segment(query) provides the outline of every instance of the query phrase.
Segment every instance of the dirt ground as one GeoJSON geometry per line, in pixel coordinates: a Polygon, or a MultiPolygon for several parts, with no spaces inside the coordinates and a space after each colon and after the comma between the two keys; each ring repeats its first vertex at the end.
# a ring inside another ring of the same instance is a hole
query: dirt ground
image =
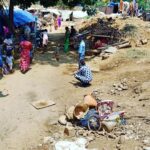
{"type": "MultiPolygon", "coordinates": [[[[96,57],[91,60],[86,59],[89,65],[93,67],[93,66],[101,70],[98,72],[93,74],[92,86],[85,88],[79,86],[73,76],[77,63],[77,59],[73,52],[69,54],[60,53],[60,62],[57,62],[54,57],[54,54],[52,46],[45,54],[36,53],[35,59],[31,67],[31,70],[25,74],[21,74],[19,70],[16,70],[14,74],[6,76],[0,80],[0,150],[26,150],[35,145],[42,143],[43,137],[50,135],[49,129],[50,129],[49,125],[57,121],[60,115],[64,114],[65,108],[69,106],[73,105],[82,100],[84,95],[95,90],[99,91],[99,95],[100,99],[110,99],[114,101],[119,110],[126,110],[127,124],[129,125],[134,124],[134,128],[140,129],[144,137],[149,137],[150,133],[150,89],[150,40],[148,44],[141,47],[134,47],[127,49],[122,49],[105,60],[101,60],[101,57],[96,57]],[[39,110],[36,110],[30,103],[37,100],[52,100],[56,102],[56,105],[39,110]],[[117,93],[111,93],[113,89],[113,85],[118,83],[122,80],[126,80],[128,85],[128,89],[117,93]]],[[[108,139],[104,137],[96,139],[94,142],[90,143],[89,148],[96,148],[100,150],[103,148],[106,150],[116,150],[117,139],[108,139]]],[[[126,149],[134,150],[139,147],[143,146],[143,140],[145,139],[139,137],[138,139],[132,138],[127,140],[122,145],[122,150],[128,150],[126,149]]],[[[54,42],[62,40],[63,34],[58,32],[50,36],[53,41],[54,42]]],[[[148,23],[140,22],[147,28],[148,23]]],[[[133,22],[134,19],[126,21],[127,22],[133,22]]],[[[150,29],[150,25],[147,30],[150,29]]]]}

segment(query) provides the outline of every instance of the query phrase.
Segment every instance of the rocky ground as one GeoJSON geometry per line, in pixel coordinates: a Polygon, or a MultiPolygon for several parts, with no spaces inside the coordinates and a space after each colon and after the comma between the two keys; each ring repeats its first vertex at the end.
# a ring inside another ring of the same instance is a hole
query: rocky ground
{"type": "MultiPolygon", "coordinates": [[[[118,20],[118,24],[124,25],[122,24],[132,23],[147,32],[142,34],[146,38],[148,39],[148,44],[136,47],[136,41],[133,41],[133,44],[131,48],[117,50],[117,53],[111,55],[106,59],[104,60],[99,56],[91,58],[87,57],[86,60],[93,70],[94,79],[91,86],[86,88],[80,87],[76,82],[72,75],[77,67],[76,55],[72,52],[67,55],[61,52],[60,57],[60,62],[56,61],[52,47],[44,54],[37,53],[32,68],[27,74],[23,75],[17,70],[13,75],[7,76],[0,80],[0,125],[1,123],[0,132],[0,150],[19,150],[23,149],[38,150],[44,150],[53,149],[54,142],[65,139],[70,140],[74,140],[78,137],[85,137],[88,141],[88,149],[107,150],[144,150],[142,149],[149,150],[145,148],[150,146],[150,108],[150,44],[148,32],[150,31],[149,23],[132,18],[125,20],[118,20]],[[114,110],[124,110],[127,124],[123,126],[118,126],[110,134],[105,131],[92,132],[73,125],[68,122],[66,126],[58,124],[58,118],[65,113],[65,109],[83,100],[83,95],[93,92],[96,94],[97,99],[112,99],[115,103],[114,110]],[[43,99],[47,100],[50,99],[56,102],[56,105],[43,109],[37,110],[31,106],[31,102],[39,99],[43,99]]],[[[51,42],[57,42],[62,40],[62,34],[56,33],[58,34],[51,35],[51,42]]],[[[140,34],[141,30],[137,30],[140,34]]]]}

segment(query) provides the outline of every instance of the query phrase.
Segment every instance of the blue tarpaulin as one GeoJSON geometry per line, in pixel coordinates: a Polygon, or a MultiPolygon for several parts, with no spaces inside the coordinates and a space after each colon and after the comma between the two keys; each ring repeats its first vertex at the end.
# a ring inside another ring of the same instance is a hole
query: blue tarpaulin
{"type": "Polygon", "coordinates": [[[14,12],[14,22],[15,26],[18,26],[26,24],[31,22],[35,22],[35,17],[30,13],[24,10],[20,9],[15,9],[14,12]]]}
{"type": "MultiPolygon", "coordinates": [[[[28,23],[35,22],[36,19],[35,18],[32,14],[27,11],[17,8],[18,9],[14,9],[14,25],[17,27],[28,23]]],[[[7,9],[6,11],[7,15],[9,11],[7,9]]]]}
{"type": "Polygon", "coordinates": [[[112,2],[111,1],[108,5],[109,7],[113,7],[118,5],[118,3],[112,2]]]}

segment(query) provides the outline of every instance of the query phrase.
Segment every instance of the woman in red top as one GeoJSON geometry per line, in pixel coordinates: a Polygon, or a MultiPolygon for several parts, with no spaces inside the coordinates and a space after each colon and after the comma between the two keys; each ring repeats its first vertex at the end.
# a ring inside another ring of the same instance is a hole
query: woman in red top
{"type": "Polygon", "coordinates": [[[28,41],[25,40],[21,42],[20,45],[21,49],[20,60],[20,68],[21,72],[25,73],[26,72],[29,70],[30,64],[30,52],[32,48],[32,43],[28,41]]]}

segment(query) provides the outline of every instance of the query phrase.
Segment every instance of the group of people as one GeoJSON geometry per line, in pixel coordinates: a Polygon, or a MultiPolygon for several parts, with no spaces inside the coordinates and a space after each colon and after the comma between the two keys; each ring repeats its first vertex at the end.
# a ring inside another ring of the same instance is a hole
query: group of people
{"type": "Polygon", "coordinates": [[[85,60],[85,51],[86,47],[85,47],[86,45],[85,44],[84,37],[81,36],[80,38],[80,42],[78,50],[78,63],[79,67],[78,71],[75,72],[74,77],[78,80],[80,81],[83,86],[87,86],[91,84],[90,83],[92,80],[92,73],[90,68],[86,65],[85,60]]]}
{"type": "Polygon", "coordinates": [[[61,15],[59,16],[54,17],[54,26],[55,30],[56,30],[61,27],[62,23],[62,19],[61,15]]]}
{"type": "Polygon", "coordinates": [[[32,51],[32,42],[30,42],[30,35],[31,29],[27,26],[29,25],[26,25],[22,28],[24,28],[23,36],[22,34],[19,38],[19,48],[18,50],[14,49],[16,48],[16,44],[15,46],[14,41],[13,35],[8,29],[7,32],[3,32],[5,33],[3,37],[2,35],[0,38],[0,73],[2,76],[5,75],[9,74],[14,72],[14,58],[16,55],[16,53],[18,53],[20,57],[19,64],[20,71],[24,73],[29,70],[31,61],[32,61],[33,56],[32,51]]]}
{"type": "Polygon", "coordinates": [[[11,38],[11,35],[9,34],[3,39],[1,36],[0,41],[0,66],[2,74],[6,74],[14,72],[13,71],[13,50],[14,50],[13,46],[13,42],[11,38]]]}
{"type": "Polygon", "coordinates": [[[79,40],[78,53],[78,70],[74,73],[74,77],[81,82],[82,86],[86,86],[90,85],[90,83],[92,80],[92,73],[90,68],[86,65],[85,60],[86,45],[85,43],[84,36],[81,35],[77,33],[77,30],[73,27],[75,26],[71,26],[71,29],[68,28],[70,27],[66,27],[65,30],[66,30],[65,35],[64,52],[67,53],[69,51],[70,41],[72,41],[76,38],[80,39],[79,40]]]}
{"type": "Polygon", "coordinates": [[[126,1],[120,0],[120,10],[119,8],[121,14],[122,12],[122,14],[126,15],[124,14],[132,16],[133,17],[134,16],[138,16],[139,7],[137,2],[135,1],[128,2],[126,1]]]}
{"type": "Polygon", "coordinates": [[[70,27],[66,27],[65,30],[66,30],[65,35],[64,50],[65,54],[66,53],[69,51],[70,41],[73,40],[77,33],[77,30],[73,27],[75,26],[71,26],[71,29],[68,28],[70,27]]]}

